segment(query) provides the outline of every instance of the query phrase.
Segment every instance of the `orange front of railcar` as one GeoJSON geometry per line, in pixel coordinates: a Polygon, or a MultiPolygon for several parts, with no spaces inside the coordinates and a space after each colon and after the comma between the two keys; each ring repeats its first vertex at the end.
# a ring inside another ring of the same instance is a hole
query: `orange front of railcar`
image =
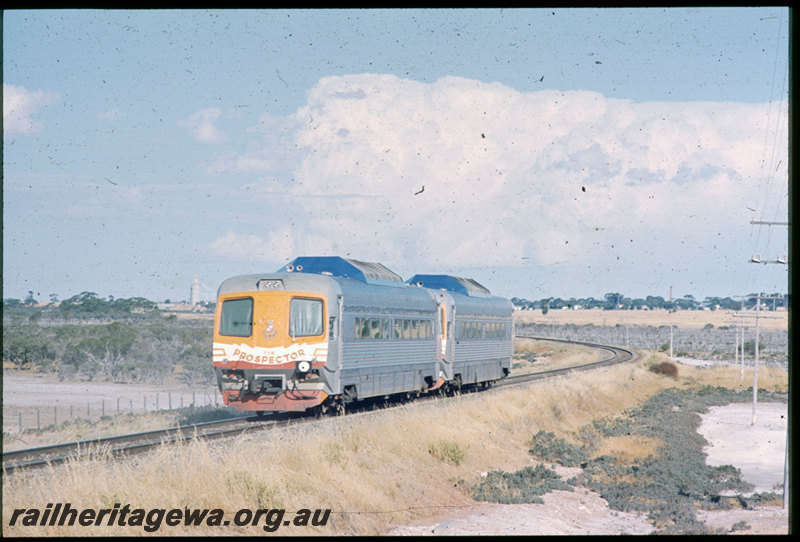
{"type": "Polygon", "coordinates": [[[304,410],[325,400],[324,386],[319,377],[319,370],[326,364],[328,351],[327,306],[325,297],[302,292],[278,290],[223,294],[218,299],[213,342],[213,358],[225,403],[241,410],[304,410]]]}

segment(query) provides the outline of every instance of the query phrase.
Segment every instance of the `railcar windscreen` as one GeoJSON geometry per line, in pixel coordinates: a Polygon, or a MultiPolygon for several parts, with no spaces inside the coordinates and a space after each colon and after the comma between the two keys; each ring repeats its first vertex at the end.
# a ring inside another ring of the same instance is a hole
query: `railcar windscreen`
{"type": "Polygon", "coordinates": [[[290,333],[291,337],[316,336],[323,334],[323,304],[322,300],[296,298],[291,300],[290,311],[290,333]]]}
{"type": "Polygon", "coordinates": [[[253,305],[253,298],[244,298],[238,299],[227,300],[223,302],[219,327],[219,334],[225,336],[231,336],[248,337],[252,335],[253,305]]]}

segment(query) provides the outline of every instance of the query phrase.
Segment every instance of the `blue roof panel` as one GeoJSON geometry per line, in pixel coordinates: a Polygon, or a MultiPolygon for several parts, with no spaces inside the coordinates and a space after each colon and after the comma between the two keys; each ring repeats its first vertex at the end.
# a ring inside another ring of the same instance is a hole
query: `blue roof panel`
{"type": "Polygon", "coordinates": [[[280,272],[295,272],[317,274],[328,274],[334,276],[352,278],[370,284],[397,286],[404,286],[402,278],[381,264],[337,257],[298,257],[277,271],[280,272]]]}
{"type": "Polygon", "coordinates": [[[452,276],[448,275],[431,275],[417,274],[405,282],[408,284],[419,284],[425,288],[436,289],[442,289],[456,292],[475,297],[485,297],[490,295],[489,290],[477,282],[472,279],[452,276]]]}

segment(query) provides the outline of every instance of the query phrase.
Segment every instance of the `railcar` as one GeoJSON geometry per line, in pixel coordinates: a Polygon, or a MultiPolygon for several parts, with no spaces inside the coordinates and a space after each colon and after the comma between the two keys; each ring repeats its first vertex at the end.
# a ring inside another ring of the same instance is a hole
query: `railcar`
{"type": "Polygon", "coordinates": [[[514,336],[513,319],[513,306],[510,301],[504,298],[490,295],[489,290],[473,280],[445,275],[414,275],[407,283],[429,289],[434,293],[448,327],[442,346],[440,365],[440,373],[446,387],[457,389],[464,385],[483,384],[487,386],[511,372],[514,336]]]}
{"type": "Polygon", "coordinates": [[[380,264],[336,257],[300,257],[273,273],[244,275],[225,280],[219,288],[213,338],[213,365],[225,404],[244,411],[342,411],[345,404],[356,400],[401,394],[412,395],[476,383],[487,383],[509,374],[513,344],[512,307],[508,300],[490,295],[488,290],[471,280],[441,275],[418,275],[407,281],[380,264]]]}

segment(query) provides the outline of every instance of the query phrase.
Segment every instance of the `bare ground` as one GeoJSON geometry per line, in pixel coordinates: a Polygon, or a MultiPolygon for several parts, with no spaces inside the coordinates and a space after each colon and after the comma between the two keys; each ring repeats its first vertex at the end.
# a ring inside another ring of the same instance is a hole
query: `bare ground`
{"type": "Polygon", "coordinates": [[[74,418],[86,418],[88,409],[91,419],[96,421],[102,414],[112,415],[118,412],[141,412],[188,406],[194,401],[197,406],[221,403],[221,399],[215,393],[217,387],[207,386],[193,390],[181,384],[125,384],[109,382],[89,382],[61,381],[54,375],[6,369],[3,373],[3,432],[11,434],[19,432],[19,415],[22,414],[24,428],[35,428],[37,424],[37,410],[39,424],[43,427],[53,424],[55,416],[54,409],[58,410],[58,420],[62,423],[70,418],[71,411],[74,418]]]}
{"type": "MultiPolygon", "coordinates": [[[[544,504],[514,504],[478,503],[472,506],[449,510],[435,521],[395,527],[385,534],[392,535],[598,535],[649,534],[654,530],[645,515],[621,512],[610,509],[606,501],[596,492],[577,488],[575,492],[555,491],[543,496],[544,504]]],[[[704,416],[699,431],[709,443],[707,463],[711,465],[731,464],[741,469],[743,478],[755,485],[755,492],[769,491],[783,482],[787,418],[787,405],[778,403],[770,403],[757,406],[756,424],[752,425],[752,405],[737,404],[713,408],[704,416]]],[[[788,510],[779,506],[765,506],[753,510],[697,511],[697,518],[722,533],[753,534],[788,534],[788,510]]],[[[571,477],[578,469],[556,468],[564,479],[571,477]]]]}

